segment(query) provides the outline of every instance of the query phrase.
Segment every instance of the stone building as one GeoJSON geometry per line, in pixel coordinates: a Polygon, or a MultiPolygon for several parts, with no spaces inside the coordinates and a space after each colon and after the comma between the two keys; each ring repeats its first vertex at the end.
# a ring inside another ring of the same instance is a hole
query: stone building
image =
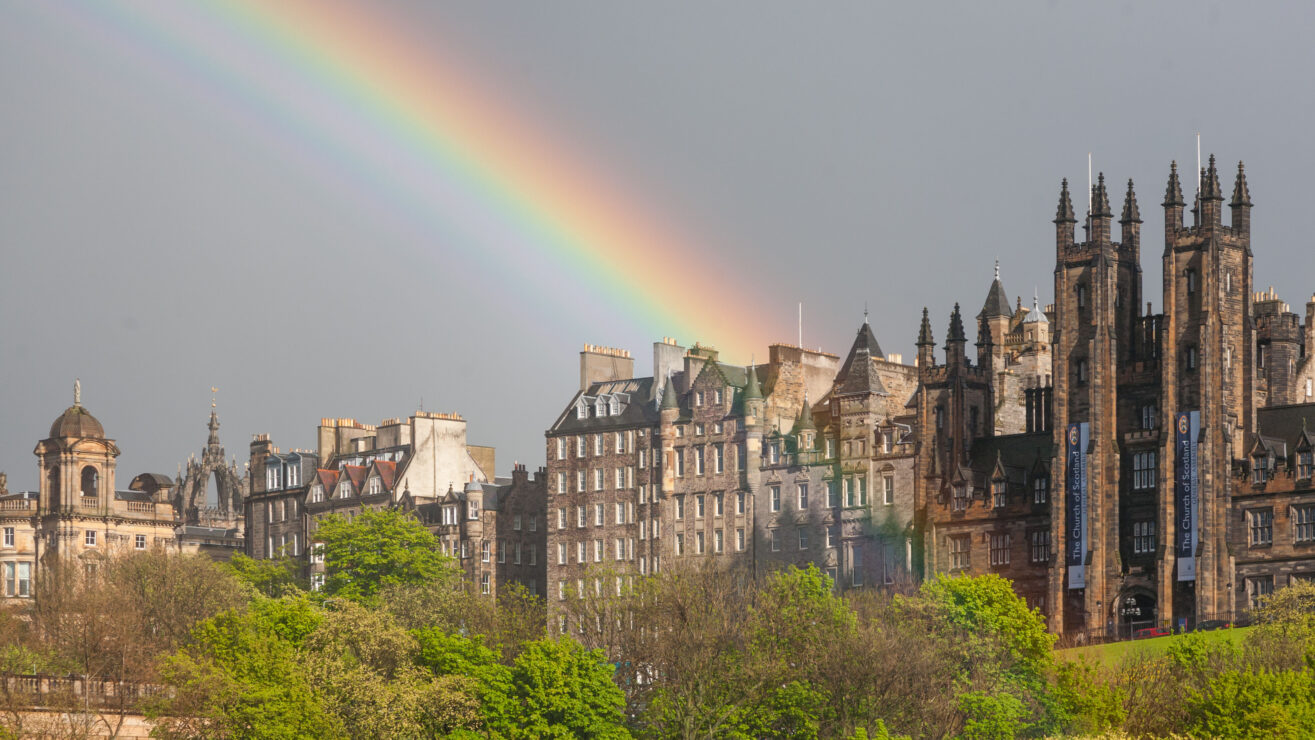
{"type": "Polygon", "coordinates": [[[654,573],[677,564],[712,567],[751,576],[789,564],[814,564],[831,574],[840,588],[909,582],[913,510],[913,414],[905,409],[916,387],[917,370],[883,354],[865,320],[847,358],[782,344],[769,346],[767,364],[742,366],[723,363],[715,349],[697,345],[687,350],[668,338],[654,344],[652,376],[635,377],[633,359],[627,351],[586,345],[581,355],[581,387],[546,434],[548,465],[548,574],[550,604],[583,592],[620,588],[627,577],[654,573]]]}
{"type": "Polygon", "coordinates": [[[161,548],[172,551],[198,549],[195,543],[185,549],[179,537],[180,521],[176,519],[171,496],[173,481],[164,474],[143,474],[135,477],[124,491],[116,485],[116,458],[121,454],[113,439],[108,438],[101,423],[82,405],[80,383],[75,383],[74,403],[53,421],[48,436],[36,445],[40,485],[39,491],[13,494],[0,490],[0,586],[5,597],[20,598],[30,596],[42,569],[56,558],[68,558],[91,569],[110,554],[161,548]]]}
{"type": "Polygon", "coordinates": [[[1274,406],[1303,399],[1309,329],[1272,294],[1251,292],[1250,193],[1240,164],[1233,186],[1230,224],[1222,224],[1223,195],[1213,158],[1200,175],[1190,226],[1183,223],[1185,204],[1176,167],[1172,165],[1164,202],[1163,313],[1153,314],[1142,300],[1139,207],[1130,181],[1120,217],[1120,241],[1112,240],[1113,215],[1103,176],[1093,188],[1083,242],[1073,239],[1076,223],[1066,181],[1061,188],[1056,224],[1055,304],[1045,311],[1009,312],[997,277],[979,319],[976,363],[967,357],[965,333],[957,305],[951,317],[944,364],[937,364],[926,311],[919,339],[917,514],[924,572],[999,572],[1014,579],[1019,592],[1045,611],[1055,632],[1101,632],[1131,622],[1183,625],[1202,619],[1232,619],[1266,589],[1306,572],[1303,520],[1309,482],[1301,478],[1302,406],[1274,406]],[[999,344],[1016,345],[1020,328],[1027,349],[1014,355],[1019,383],[1002,373],[999,344]]]}
{"type": "Polygon", "coordinates": [[[282,454],[266,435],[255,435],[250,448],[251,491],[245,511],[249,554],[253,557],[292,557],[301,560],[313,588],[324,583],[323,555],[314,548],[315,531],[323,517],[336,514],[351,519],[368,510],[399,509],[412,512],[438,536],[446,553],[458,559],[468,578],[486,593],[496,594],[500,585],[514,581],[537,593],[543,583],[544,479],[541,471],[531,479],[524,467],[517,464],[510,478],[494,478],[495,449],[466,443],[466,421],[458,414],[419,411],[405,420],[395,417],[373,426],[344,418],[323,418],[316,432],[317,451],[295,450],[282,454]]]}

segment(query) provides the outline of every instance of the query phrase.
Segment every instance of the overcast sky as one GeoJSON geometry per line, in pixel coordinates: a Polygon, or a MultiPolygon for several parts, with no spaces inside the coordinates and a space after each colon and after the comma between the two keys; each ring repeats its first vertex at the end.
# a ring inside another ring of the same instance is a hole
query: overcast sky
{"type": "MultiPolygon", "coordinates": [[[[1315,253],[1310,244],[1315,7],[1232,3],[662,3],[387,3],[361,0],[361,11],[432,45],[434,58],[467,71],[581,167],[617,184],[627,200],[691,238],[688,271],[710,270],[762,322],[761,337],[795,341],[797,302],[804,302],[804,344],[844,352],[867,304],[882,348],[911,359],[922,305],[930,306],[939,341],[955,300],[972,316],[984,301],[996,257],[1009,294],[1051,300],[1054,216],[1060,178],[1069,177],[1082,211],[1088,151],[1109,180],[1117,214],[1128,177],[1137,183],[1144,228],[1145,293],[1159,311],[1161,202],[1171,158],[1192,171],[1196,135],[1221,159],[1226,194],[1238,159],[1245,159],[1254,203],[1255,285],[1274,285],[1299,313],[1315,288],[1315,253]]],[[[252,108],[195,65],[184,34],[169,40],[175,2],[134,2],[116,24],[89,4],[0,0],[0,464],[15,490],[36,487],[34,445],[71,401],[73,378],[82,379],[83,401],[121,447],[119,486],[145,470],[168,473],[205,443],[211,385],[218,386],[221,435],[230,455],[244,460],[252,433],[268,432],[281,447],[310,447],[321,416],[351,416],[370,422],[424,408],[460,411],[469,421],[469,440],[498,447],[499,474],[515,461],[543,464],[542,434],[575,391],[582,342],[628,347],[647,368],[651,342],[676,331],[608,306],[598,295],[598,273],[545,267],[542,280],[530,280],[513,244],[505,251],[452,248],[444,229],[470,196],[422,169],[363,185],[342,172],[334,152],[252,108]],[[382,204],[413,199],[427,207],[409,222],[382,204]],[[136,27],[164,28],[149,44],[136,27]]],[[[254,79],[297,79],[254,53],[241,68],[254,79]]],[[[303,113],[333,126],[333,107],[303,113]]]]}

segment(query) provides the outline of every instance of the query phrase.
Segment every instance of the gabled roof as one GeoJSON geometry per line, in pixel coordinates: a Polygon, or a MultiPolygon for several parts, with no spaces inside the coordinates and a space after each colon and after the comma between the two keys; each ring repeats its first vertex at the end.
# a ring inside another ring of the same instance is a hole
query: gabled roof
{"type": "Polygon", "coordinates": [[[331,491],[336,487],[340,474],[338,470],[325,469],[320,468],[316,470],[316,477],[322,487],[327,491],[331,491]]]}
{"type": "Polygon", "coordinates": [[[396,475],[396,463],[391,461],[381,461],[377,460],[373,462],[373,467],[380,479],[384,490],[392,492],[394,482],[396,475]]]}
{"type": "Polygon", "coordinates": [[[655,383],[653,377],[644,377],[594,383],[585,390],[573,395],[570,402],[550,429],[548,434],[581,433],[646,425],[656,425],[660,418],[654,401],[655,383]],[[616,416],[595,416],[577,419],[576,408],[582,396],[594,397],[613,393],[624,393],[629,395],[629,400],[616,416]]]}
{"type": "MultiPolygon", "coordinates": [[[[1257,424],[1259,435],[1269,442],[1271,446],[1277,441],[1286,442],[1293,451],[1305,435],[1311,435],[1311,430],[1315,430],[1315,403],[1309,403],[1261,408],[1257,410],[1257,424]]],[[[1254,454],[1253,450],[1247,454],[1254,454]]],[[[1282,454],[1287,454],[1285,449],[1282,454]]]]}
{"type": "Polygon", "coordinates": [[[355,491],[358,493],[362,491],[364,482],[368,471],[364,466],[345,465],[341,467],[344,474],[350,481],[355,491]]]}
{"type": "Polygon", "coordinates": [[[1007,471],[1014,470],[1024,473],[1036,473],[1039,466],[1053,457],[1053,440],[1050,432],[1035,432],[1037,433],[1006,435],[980,438],[973,443],[970,453],[970,466],[984,476],[992,476],[998,464],[1007,471]]]}

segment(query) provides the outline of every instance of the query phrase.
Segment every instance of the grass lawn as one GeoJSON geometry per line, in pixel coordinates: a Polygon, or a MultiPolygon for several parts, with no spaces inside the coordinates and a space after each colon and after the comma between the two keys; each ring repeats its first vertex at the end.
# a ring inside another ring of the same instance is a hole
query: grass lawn
{"type": "MultiPolygon", "coordinates": [[[[1125,641],[1057,650],[1056,654],[1061,658],[1075,659],[1084,656],[1097,664],[1107,667],[1115,667],[1127,655],[1136,651],[1145,651],[1151,654],[1164,653],[1171,641],[1179,637],[1172,636],[1125,641]]],[[[1211,642],[1227,640],[1239,642],[1250,628],[1239,628],[1223,629],[1199,633],[1211,642]]]]}

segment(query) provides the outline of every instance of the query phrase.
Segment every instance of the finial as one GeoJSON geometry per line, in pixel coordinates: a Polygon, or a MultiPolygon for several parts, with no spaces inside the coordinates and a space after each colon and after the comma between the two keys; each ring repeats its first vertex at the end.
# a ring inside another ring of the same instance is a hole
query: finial
{"type": "Polygon", "coordinates": [[[1162,205],[1165,207],[1184,206],[1185,204],[1183,197],[1177,167],[1176,160],[1171,162],[1171,170],[1167,186],[1166,187],[1165,199],[1162,205]]]}
{"type": "Polygon", "coordinates": [[[1039,310],[1039,294],[1038,290],[1034,285],[1034,291],[1033,310],[1034,312],[1039,310]]]}
{"type": "Polygon", "coordinates": [[[994,279],[998,281],[1000,279],[999,262],[998,258],[996,258],[994,268],[994,279]]]}
{"type": "Polygon", "coordinates": [[[212,396],[212,409],[216,409],[217,405],[216,401],[217,387],[211,386],[212,396]]]}
{"type": "Polygon", "coordinates": [[[865,300],[863,316],[864,316],[864,323],[865,325],[869,323],[869,318],[868,305],[866,300],[865,300]]]}
{"type": "Polygon", "coordinates": [[[75,378],[74,389],[74,406],[81,406],[81,392],[80,379],[75,378]]]}

